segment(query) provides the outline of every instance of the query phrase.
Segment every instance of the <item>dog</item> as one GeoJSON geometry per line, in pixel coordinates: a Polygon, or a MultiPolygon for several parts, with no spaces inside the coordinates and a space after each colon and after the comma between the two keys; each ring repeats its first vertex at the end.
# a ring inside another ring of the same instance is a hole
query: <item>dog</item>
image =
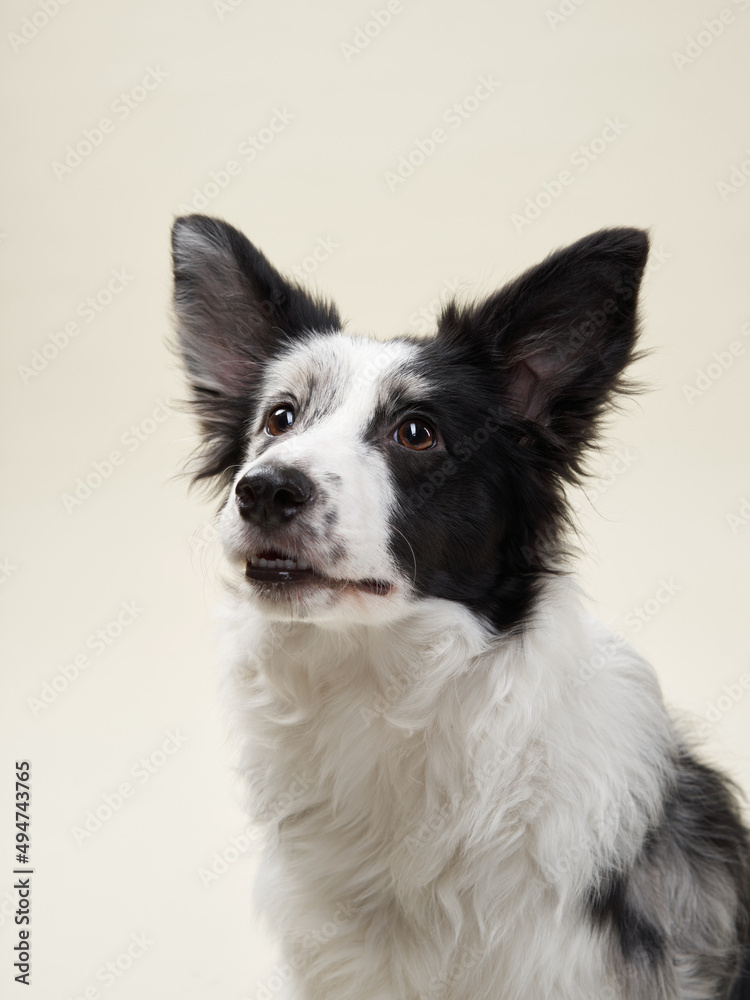
{"type": "Polygon", "coordinates": [[[218,219],[195,215],[176,219],[172,236],[177,341],[202,439],[191,470],[196,481],[214,486],[223,498],[218,531],[228,560],[227,601],[223,616],[227,694],[241,743],[239,768],[252,816],[267,834],[255,894],[282,941],[280,960],[266,993],[293,1000],[736,1000],[749,998],[750,846],[732,783],[701,760],[663,705],[654,671],[638,654],[589,615],[570,573],[568,484],[580,482],[603,415],[633,385],[624,373],[636,356],[638,291],[648,252],[648,235],[633,228],[604,229],[560,250],[482,301],[446,305],[432,337],[402,336],[386,342],[344,332],[337,308],[283,277],[240,232],[218,219]]]}

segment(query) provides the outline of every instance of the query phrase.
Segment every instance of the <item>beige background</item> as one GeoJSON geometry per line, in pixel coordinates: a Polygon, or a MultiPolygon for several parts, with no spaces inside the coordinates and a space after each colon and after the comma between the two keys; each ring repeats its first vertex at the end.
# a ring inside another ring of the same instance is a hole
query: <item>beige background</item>
{"type": "Polygon", "coordinates": [[[181,393],[168,349],[170,281],[168,239],[172,216],[218,176],[227,186],[209,190],[205,209],[240,226],[282,269],[309,268],[311,281],[335,297],[352,328],[384,335],[428,327],[419,314],[457,284],[467,294],[490,289],[556,247],[604,225],[650,226],[656,251],[643,298],[644,341],[654,351],[638,370],[654,389],[617,418],[581,509],[586,551],[580,574],[601,615],[655,661],[669,701],[704,721],[709,753],[750,789],[750,698],[740,679],[750,673],[747,572],[750,525],[748,442],[750,184],[718,189],[750,155],[747,107],[750,3],[715,0],[528,0],[524,3],[404,0],[363,50],[348,49],[384,2],[264,3],[260,0],[104,3],[51,0],[5,4],[3,202],[0,253],[4,292],[2,606],[4,616],[0,860],[0,979],[11,979],[12,846],[9,814],[13,761],[26,756],[33,764],[33,987],[15,994],[53,1000],[92,997],[260,998],[275,995],[272,951],[251,907],[252,849],[207,886],[200,878],[243,831],[218,702],[213,619],[216,555],[210,542],[212,509],[171,478],[194,442],[191,423],[158,407],[181,393]],[[438,126],[447,138],[407,179],[390,190],[386,175],[438,126]],[[96,833],[77,844],[75,829],[126,781],[133,793],[96,833]],[[115,449],[123,459],[84,502],[67,509],[63,498],[115,449]],[[573,180],[520,232],[512,220],[565,169],[573,180]],[[144,932],[151,944],[111,985],[96,975],[144,932]],[[124,601],[143,610],[98,654],[95,633],[116,620],[124,601]],[[730,365],[689,401],[684,393],[717,352],[730,365]],[[54,165],[97,127],[100,141],[70,170],[54,165]],[[60,669],[86,652],[88,664],[65,689],[60,669]],[[170,731],[187,738],[171,756],[159,750],[170,731]],[[495,81],[486,100],[468,100],[483,77],[495,81]],[[124,268],[127,285],[115,294],[101,290],[124,268]],[[609,118],[619,125],[613,142],[596,142],[609,118]],[[86,299],[100,295],[100,312],[86,314],[86,299]],[[455,103],[472,113],[455,129],[455,103]],[[582,170],[580,146],[596,154],[582,170]]]}

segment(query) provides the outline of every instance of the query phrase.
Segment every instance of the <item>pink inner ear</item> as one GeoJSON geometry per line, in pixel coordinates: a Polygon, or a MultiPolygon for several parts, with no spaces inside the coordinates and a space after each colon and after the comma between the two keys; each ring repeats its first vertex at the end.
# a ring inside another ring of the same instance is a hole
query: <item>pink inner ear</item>
{"type": "Polygon", "coordinates": [[[516,412],[527,419],[538,420],[542,412],[547,399],[544,382],[558,370],[559,362],[550,354],[538,353],[522,360],[514,367],[508,389],[510,403],[516,412]]]}
{"type": "Polygon", "coordinates": [[[246,393],[257,377],[259,369],[258,363],[246,357],[239,358],[228,356],[223,352],[215,363],[215,371],[223,387],[233,394],[239,394],[246,393]]]}

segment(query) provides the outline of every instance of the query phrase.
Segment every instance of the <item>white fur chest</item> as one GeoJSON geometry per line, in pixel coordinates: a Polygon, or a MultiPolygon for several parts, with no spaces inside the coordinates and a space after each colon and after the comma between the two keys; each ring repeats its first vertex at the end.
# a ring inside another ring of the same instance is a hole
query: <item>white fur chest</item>
{"type": "Polygon", "coordinates": [[[289,995],[300,1000],[397,1000],[506,1000],[546,996],[582,1000],[581,984],[589,983],[593,997],[609,986],[591,928],[582,917],[580,900],[600,867],[635,850],[643,832],[643,813],[629,807],[628,790],[634,770],[658,803],[661,786],[660,764],[653,762],[653,733],[668,726],[649,670],[626,649],[613,643],[603,666],[586,671],[603,638],[582,616],[568,586],[551,593],[538,627],[528,638],[490,646],[481,627],[466,610],[443,601],[424,602],[413,616],[388,629],[356,627],[343,631],[308,625],[271,624],[249,615],[246,605],[229,615],[230,669],[228,693],[242,745],[241,768],[252,814],[269,832],[257,894],[284,941],[282,961],[294,975],[289,995]],[[639,732],[652,754],[639,753],[639,732]]]}

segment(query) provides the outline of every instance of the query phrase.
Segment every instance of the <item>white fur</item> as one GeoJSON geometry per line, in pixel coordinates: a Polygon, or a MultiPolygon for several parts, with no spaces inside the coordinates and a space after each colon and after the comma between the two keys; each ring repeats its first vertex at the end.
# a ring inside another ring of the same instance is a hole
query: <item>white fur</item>
{"type": "Polygon", "coordinates": [[[283,961],[296,969],[292,996],[303,1000],[526,1000],[547,997],[565,1000],[622,996],[604,968],[602,947],[580,909],[580,893],[595,880],[596,870],[631,861],[662,799],[669,726],[651,668],[584,614],[574,585],[564,578],[548,588],[535,625],[525,636],[491,640],[469,612],[447,601],[425,600],[390,628],[357,626],[323,629],[312,623],[269,622],[239,598],[227,609],[228,695],[243,743],[241,771],[249,789],[251,811],[269,830],[258,897],[283,939],[283,961]],[[349,918],[329,939],[320,931],[339,911],[349,918]]]}

